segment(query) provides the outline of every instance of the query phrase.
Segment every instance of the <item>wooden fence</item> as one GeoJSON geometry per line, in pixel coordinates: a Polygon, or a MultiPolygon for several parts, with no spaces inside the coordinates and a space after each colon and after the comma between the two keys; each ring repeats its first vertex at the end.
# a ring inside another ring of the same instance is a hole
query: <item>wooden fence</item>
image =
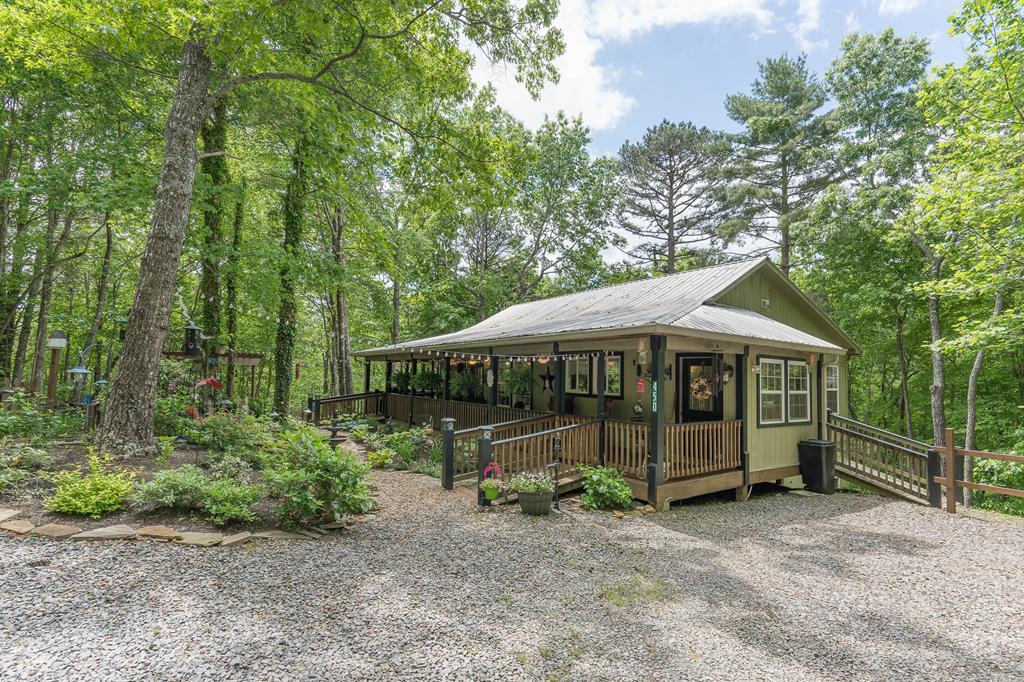
{"type": "Polygon", "coordinates": [[[741,464],[741,436],[742,420],[670,424],[665,426],[665,470],[664,477],[668,479],[679,478],[739,468],[741,464]]]}
{"type": "MultiPolygon", "coordinates": [[[[454,449],[453,478],[471,476],[475,477],[477,472],[477,455],[479,438],[483,431],[482,427],[473,427],[454,431],[454,449]]],[[[492,438],[511,438],[539,432],[554,428],[556,416],[551,414],[525,418],[492,425],[490,426],[492,438]]]]}
{"type": "Polygon", "coordinates": [[[334,417],[338,415],[358,415],[363,416],[380,414],[383,412],[384,394],[377,392],[370,392],[357,394],[341,396],[323,397],[314,403],[313,418],[318,424],[320,420],[334,417]]]}
{"type": "Polygon", "coordinates": [[[559,425],[564,418],[555,416],[555,428],[533,433],[493,440],[490,445],[490,459],[502,468],[502,479],[508,480],[516,474],[531,472],[546,473],[548,465],[557,460],[561,463],[560,476],[571,476],[583,465],[599,465],[599,445],[601,422],[593,420],[565,425],[559,425]]]}
{"type": "Polygon", "coordinates": [[[941,505],[939,485],[945,487],[945,510],[950,513],[955,513],[958,497],[957,489],[968,489],[1015,497],[1024,498],[1024,491],[1006,487],[983,484],[962,480],[962,467],[957,466],[957,462],[966,457],[998,460],[1024,464],[1024,456],[1012,455],[964,449],[955,445],[955,435],[953,429],[946,429],[944,436],[945,446],[931,452],[932,462],[930,479],[933,484],[930,500],[931,504],[937,507],[941,505]],[[944,475],[938,476],[938,461],[940,456],[942,457],[944,475]]]}

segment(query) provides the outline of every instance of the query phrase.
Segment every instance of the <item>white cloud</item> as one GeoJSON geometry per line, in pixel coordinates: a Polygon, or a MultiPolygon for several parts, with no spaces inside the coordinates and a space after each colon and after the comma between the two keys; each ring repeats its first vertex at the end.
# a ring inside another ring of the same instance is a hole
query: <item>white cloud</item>
{"type": "Polygon", "coordinates": [[[894,16],[909,12],[915,9],[921,4],[922,0],[880,0],[878,9],[879,13],[884,16],[894,16]]]}
{"type": "Polygon", "coordinates": [[[699,24],[728,21],[753,21],[760,31],[768,31],[774,14],[765,7],[767,0],[563,0],[556,23],[564,33],[566,52],[556,60],[560,82],[546,86],[536,102],[503,68],[495,68],[479,55],[473,74],[477,83],[491,82],[496,88],[498,104],[535,129],[548,116],[562,110],[571,115],[582,115],[585,123],[595,130],[611,129],[637,102],[620,88],[620,69],[598,63],[598,54],[605,43],[610,41],[627,42],[654,29],[686,24],[699,24]]]}
{"type": "Polygon", "coordinates": [[[855,12],[851,11],[846,14],[845,21],[846,32],[858,32],[861,26],[860,22],[855,12]]]}
{"type": "Polygon", "coordinates": [[[811,36],[821,29],[821,0],[799,0],[797,7],[797,22],[788,24],[787,28],[791,33],[802,51],[809,52],[824,48],[828,43],[823,39],[814,40],[811,36]]]}

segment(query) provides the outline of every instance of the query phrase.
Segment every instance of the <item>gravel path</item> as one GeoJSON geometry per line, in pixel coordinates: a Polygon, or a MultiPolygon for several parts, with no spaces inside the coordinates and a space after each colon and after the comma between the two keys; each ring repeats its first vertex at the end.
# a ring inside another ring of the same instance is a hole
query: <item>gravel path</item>
{"type": "Polygon", "coordinates": [[[315,541],[270,541],[242,548],[198,549],[158,544],[59,543],[27,538],[0,537],[0,679],[431,679],[517,680],[822,679],[1019,679],[1024,676],[1024,613],[1024,524],[959,517],[872,496],[844,494],[829,497],[770,494],[746,501],[690,504],[672,512],[622,520],[573,508],[546,519],[527,518],[511,509],[477,514],[467,499],[443,492],[426,477],[392,472],[378,474],[383,509],[354,530],[315,541]]]}

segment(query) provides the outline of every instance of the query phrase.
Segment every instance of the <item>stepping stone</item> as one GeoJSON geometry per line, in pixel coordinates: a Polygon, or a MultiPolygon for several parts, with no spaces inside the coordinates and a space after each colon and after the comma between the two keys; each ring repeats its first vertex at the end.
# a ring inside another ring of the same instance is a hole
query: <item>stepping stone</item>
{"type": "Polygon", "coordinates": [[[14,518],[21,513],[19,510],[5,509],[0,509],[0,524],[14,518]]]}
{"type": "Polygon", "coordinates": [[[63,540],[82,532],[81,528],[62,524],[51,523],[33,529],[30,534],[56,540],[63,540]]]}
{"type": "Polygon", "coordinates": [[[291,532],[280,530],[268,530],[256,534],[252,537],[266,539],[296,539],[303,540],[307,539],[306,536],[291,532]]]}
{"type": "Polygon", "coordinates": [[[319,539],[322,535],[309,530],[303,529],[297,529],[296,532],[300,535],[304,536],[311,539],[319,539]]]}
{"type": "Polygon", "coordinates": [[[166,526],[160,525],[152,525],[143,527],[138,530],[139,537],[160,540],[176,540],[181,538],[182,534],[166,526]]]}
{"type": "Polygon", "coordinates": [[[0,523],[0,529],[9,531],[18,534],[24,534],[30,531],[34,528],[34,524],[30,521],[26,520],[12,520],[4,523],[0,523]]]}
{"type": "Polygon", "coordinates": [[[321,530],[326,531],[344,529],[349,526],[349,522],[343,521],[341,522],[334,522],[321,524],[317,527],[321,530]]]}
{"type": "Polygon", "coordinates": [[[79,533],[71,537],[72,540],[79,541],[114,540],[126,540],[135,539],[137,535],[137,531],[133,528],[126,525],[120,524],[118,525],[108,526],[79,533]]]}
{"type": "Polygon", "coordinates": [[[224,538],[221,542],[220,546],[225,547],[229,547],[241,544],[247,541],[253,537],[251,532],[243,531],[224,538]]]}
{"type": "Polygon", "coordinates": [[[218,544],[224,539],[224,535],[219,533],[191,532],[180,532],[180,537],[176,542],[187,545],[205,547],[213,546],[218,544]]]}

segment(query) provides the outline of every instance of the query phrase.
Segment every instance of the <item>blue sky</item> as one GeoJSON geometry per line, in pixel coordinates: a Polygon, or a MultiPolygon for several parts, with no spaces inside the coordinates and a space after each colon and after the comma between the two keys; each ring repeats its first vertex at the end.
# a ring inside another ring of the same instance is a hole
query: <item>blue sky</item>
{"type": "Polygon", "coordinates": [[[960,43],[947,35],[947,18],[961,6],[956,0],[562,0],[558,23],[566,37],[566,53],[559,59],[560,83],[547,87],[535,102],[503,72],[481,63],[476,69],[476,80],[495,83],[500,104],[534,128],[545,116],[561,110],[582,116],[593,132],[593,154],[614,154],[624,140],[640,138],[646,128],[665,118],[730,130],[736,129],[724,113],[723,102],[727,94],[748,91],[757,73],[757,62],[772,55],[807,53],[809,65],[820,75],[837,53],[842,36],[852,30],[874,32],[891,25],[899,34],[915,34],[931,39],[935,63],[959,62],[964,54],[960,43]]]}

